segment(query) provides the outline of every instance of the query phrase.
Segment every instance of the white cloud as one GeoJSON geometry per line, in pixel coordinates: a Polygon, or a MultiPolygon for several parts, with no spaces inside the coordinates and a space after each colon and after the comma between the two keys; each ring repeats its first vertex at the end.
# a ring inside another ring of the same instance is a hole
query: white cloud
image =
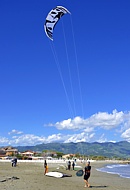
{"type": "Polygon", "coordinates": [[[57,123],[53,125],[57,127],[55,128],[62,129],[72,129],[76,130],[77,129],[84,128],[85,122],[84,124],[85,120],[78,116],[73,119],[70,119],[70,118],[66,120],[60,121],[62,122],[57,122],[57,123]]]}
{"type": "Polygon", "coordinates": [[[90,142],[92,140],[95,135],[95,133],[89,134],[87,134],[83,132],[82,133],[70,135],[68,135],[66,141],[65,139],[64,143],[75,142],[73,143],[84,142],[90,142]]]}
{"type": "Polygon", "coordinates": [[[13,129],[12,131],[7,134],[12,135],[13,134],[14,136],[14,134],[18,135],[23,133],[24,132],[20,131],[13,129]]]}
{"type": "Polygon", "coordinates": [[[72,142],[76,143],[79,142],[92,142],[96,141],[101,142],[111,141],[115,142],[115,140],[119,139],[119,133],[122,133],[121,138],[130,142],[130,112],[117,112],[115,109],[112,113],[102,112],[97,113],[88,118],[84,119],[78,116],[73,119],[69,119],[61,121],[62,122],[57,122],[54,124],[49,124],[49,126],[51,126],[55,127],[60,130],[65,130],[69,132],[65,134],[63,133],[65,132],[56,134],[52,134],[48,136],[40,136],[32,134],[22,134],[24,133],[15,129],[8,133],[10,135],[9,138],[1,137],[0,140],[0,145],[10,145],[14,146],[23,145],[34,145],[43,143],[60,142],[65,142],[63,143],[72,142]],[[112,133],[109,133],[108,129],[112,131],[112,133]]]}
{"type": "Polygon", "coordinates": [[[58,141],[62,141],[63,139],[62,135],[60,133],[58,134],[54,134],[47,137],[45,141],[47,142],[45,143],[50,143],[56,141],[54,142],[58,141]]]}
{"type": "Polygon", "coordinates": [[[130,142],[130,128],[128,129],[123,133],[122,133],[121,137],[125,139],[126,141],[130,142]]]}
{"type": "Polygon", "coordinates": [[[110,114],[106,112],[100,112],[93,115],[90,118],[84,119],[80,117],[79,116],[74,118],[75,119],[70,119],[64,120],[60,122],[56,122],[55,124],[49,124],[49,126],[54,126],[58,129],[63,130],[63,129],[76,130],[84,130],[88,132],[90,131],[91,132],[97,127],[99,127],[108,130],[114,128],[120,127],[125,125],[129,125],[127,124],[130,123],[130,112],[125,113],[121,111],[122,112],[117,112],[116,110],[112,110],[114,111],[110,114]]]}
{"type": "Polygon", "coordinates": [[[69,135],[62,134],[58,133],[60,134],[54,134],[47,136],[49,137],[38,136],[31,134],[26,134],[19,136],[14,136],[10,139],[6,138],[0,138],[0,144],[7,145],[19,146],[20,145],[25,146],[29,145],[29,146],[43,143],[60,142],[68,143],[69,142],[75,142],[73,143],[82,142],[89,142],[94,139],[95,133],[87,134],[84,132],[77,134],[70,134],[72,135],[68,134],[69,135]]]}
{"type": "Polygon", "coordinates": [[[121,133],[130,128],[130,119],[125,121],[124,122],[119,130],[118,128],[117,131],[117,132],[121,133]]]}
{"type": "Polygon", "coordinates": [[[126,118],[127,120],[129,115],[130,117],[130,113],[126,114],[122,112],[118,112],[115,110],[111,113],[113,114],[110,114],[106,112],[100,112],[96,114],[95,114],[88,119],[89,121],[90,126],[99,127],[106,129],[110,129],[115,128],[120,125],[125,121],[126,118]]]}
{"type": "Polygon", "coordinates": [[[20,145],[20,144],[25,145],[33,145],[43,143],[45,141],[45,137],[38,136],[31,134],[24,134],[26,135],[22,135],[17,138],[16,138],[11,141],[13,144],[20,145]]]}
{"type": "Polygon", "coordinates": [[[64,136],[60,134],[56,134],[50,135],[47,137],[34,135],[32,134],[23,134],[25,135],[17,136],[12,136],[12,138],[11,139],[2,137],[0,139],[0,145],[6,145],[21,146],[19,145],[25,146],[30,145],[28,146],[44,143],[49,143],[58,141],[62,142],[61,141],[63,142],[64,137],[65,138],[64,136]]]}
{"type": "Polygon", "coordinates": [[[9,142],[8,138],[2,137],[0,137],[0,145],[5,144],[9,144],[9,142]]]}

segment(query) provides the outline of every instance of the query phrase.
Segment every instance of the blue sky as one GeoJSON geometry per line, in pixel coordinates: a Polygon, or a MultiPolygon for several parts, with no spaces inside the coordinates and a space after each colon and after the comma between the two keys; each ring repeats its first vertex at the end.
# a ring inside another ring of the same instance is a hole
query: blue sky
{"type": "Polygon", "coordinates": [[[117,142],[123,140],[130,141],[130,58],[130,0],[83,0],[79,1],[71,0],[33,0],[0,0],[0,21],[1,25],[0,30],[0,130],[0,146],[10,145],[14,146],[21,145],[33,145],[42,143],[57,142],[95,142],[93,141],[104,142],[108,141],[117,142]],[[46,17],[50,10],[58,5],[66,7],[71,13],[63,16],[57,24],[54,30],[53,37],[53,42],[47,38],[43,28],[46,17]]]}

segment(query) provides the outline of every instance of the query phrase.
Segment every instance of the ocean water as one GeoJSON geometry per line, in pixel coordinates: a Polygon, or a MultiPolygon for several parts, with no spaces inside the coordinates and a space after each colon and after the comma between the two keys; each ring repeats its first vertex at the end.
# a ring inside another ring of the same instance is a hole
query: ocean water
{"type": "Polygon", "coordinates": [[[126,178],[130,178],[130,164],[112,164],[110,165],[106,165],[105,167],[97,169],[99,171],[113,174],[117,174],[121,177],[126,178]]]}

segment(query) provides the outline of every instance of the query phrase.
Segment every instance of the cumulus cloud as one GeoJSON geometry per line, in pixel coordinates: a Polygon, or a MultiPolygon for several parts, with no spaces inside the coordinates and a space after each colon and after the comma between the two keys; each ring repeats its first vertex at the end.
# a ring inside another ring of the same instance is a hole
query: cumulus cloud
{"type": "Polygon", "coordinates": [[[18,145],[20,144],[25,145],[31,145],[40,144],[44,142],[45,142],[45,137],[43,137],[31,134],[27,134],[19,136],[17,139],[14,139],[14,143],[18,145]]]}
{"type": "Polygon", "coordinates": [[[126,118],[127,120],[129,115],[130,117],[130,113],[126,114],[122,112],[118,112],[115,110],[111,113],[113,114],[110,114],[106,112],[100,112],[96,114],[95,114],[88,119],[89,121],[90,126],[99,127],[106,129],[110,129],[115,128],[123,123],[126,118]]]}
{"type": "Polygon", "coordinates": [[[50,135],[46,138],[46,143],[56,142],[60,142],[63,141],[63,135],[59,133],[60,134],[56,134],[50,135]]]}
{"type": "Polygon", "coordinates": [[[47,126],[55,127],[63,133],[51,134],[48,136],[40,136],[32,134],[22,134],[24,133],[15,129],[8,133],[9,134],[9,138],[0,137],[0,144],[3,145],[11,145],[15,146],[22,145],[34,145],[43,143],[60,142],[69,143],[67,142],[72,142],[76,143],[81,142],[92,142],[96,141],[101,143],[104,142],[109,141],[114,142],[117,138],[117,134],[119,138],[119,132],[120,134],[121,139],[126,140],[130,142],[130,112],[117,112],[115,109],[112,113],[102,112],[97,113],[85,119],[78,116],[72,119],[68,118],[70,119],[64,120],[59,122],[59,121],[54,124],[50,124],[47,126]],[[64,130],[66,130],[66,134],[64,134],[64,130]],[[110,129],[111,133],[108,133],[110,129]],[[113,136],[110,135],[113,134],[113,136]]]}
{"type": "Polygon", "coordinates": [[[55,124],[49,124],[49,126],[54,126],[58,129],[62,130],[66,129],[73,130],[84,130],[89,132],[93,131],[96,127],[99,127],[107,130],[111,129],[124,125],[129,125],[126,123],[130,122],[130,112],[125,113],[121,111],[122,112],[118,112],[115,110],[113,110],[113,112],[109,114],[110,113],[104,112],[100,112],[93,115],[90,118],[84,119],[80,117],[79,116],[74,118],[75,119],[70,119],[64,120],[60,122],[56,122],[55,124]]]}
{"type": "Polygon", "coordinates": [[[68,135],[66,141],[65,139],[64,143],[75,142],[73,143],[84,142],[90,142],[93,138],[95,135],[95,133],[89,134],[84,133],[86,132],[82,132],[82,133],[70,135],[68,135]]]}
{"type": "Polygon", "coordinates": [[[0,144],[2,145],[6,145],[21,146],[19,145],[25,146],[30,145],[28,146],[44,143],[59,142],[63,142],[64,138],[65,139],[67,138],[63,135],[61,135],[60,133],[58,134],[49,135],[48,137],[34,135],[32,134],[26,134],[18,136],[12,136],[12,138],[11,139],[2,137],[0,137],[0,144]]]}
{"type": "Polygon", "coordinates": [[[122,133],[121,137],[125,139],[126,141],[130,142],[130,128],[128,129],[124,132],[122,133]]]}
{"type": "Polygon", "coordinates": [[[72,129],[76,130],[77,129],[84,128],[85,122],[85,120],[80,117],[76,116],[78,117],[73,118],[75,119],[70,119],[70,118],[66,120],[64,120],[60,122],[57,122],[53,125],[56,126],[56,128],[61,129],[72,129]]]}
{"type": "Polygon", "coordinates": [[[67,143],[72,142],[76,143],[81,142],[89,142],[94,139],[95,133],[87,134],[84,132],[81,133],[75,134],[69,134],[67,135],[59,133],[57,134],[53,134],[46,137],[42,136],[39,136],[31,134],[26,134],[19,136],[14,136],[10,139],[6,138],[0,138],[0,144],[7,145],[20,146],[20,145],[24,146],[31,145],[29,146],[43,143],[60,142],[67,143]]]}
{"type": "MultiPolygon", "coordinates": [[[[12,144],[13,146],[17,146],[22,145],[24,146],[27,145],[25,146],[30,145],[34,145],[39,144],[45,142],[46,138],[44,137],[39,136],[31,134],[23,134],[25,135],[18,136],[14,136],[10,139],[8,139],[8,144],[12,144]]],[[[3,143],[4,144],[5,144],[4,140],[3,143]]]]}

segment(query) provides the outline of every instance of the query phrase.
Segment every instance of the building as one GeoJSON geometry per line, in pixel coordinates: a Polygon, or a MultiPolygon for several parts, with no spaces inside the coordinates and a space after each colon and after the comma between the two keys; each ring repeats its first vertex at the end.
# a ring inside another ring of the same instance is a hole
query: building
{"type": "Polygon", "coordinates": [[[65,154],[67,155],[63,155],[62,158],[65,159],[69,159],[75,157],[75,154],[65,154]]]}
{"type": "Polygon", "coordinates": [[[26,150],[28,151],[26,151],[22,153],[21,154],[21,155],[29,157],[30,156],[34,156],[34,152],[32,151],[26,150]]]}
{"type": "Polygon", "coordinates": [[[6,152],[4,150],[0,149],[0,159],[4,159],[6,156],[6,152]]]}
{"type": "Polygon", "coordinates": [[[3,150],[6,154],[6,156],[14,156],[18,154],[18,149],[14,148],[10,146],[8,147],[1,148],[1,150],[3,150]]]}

